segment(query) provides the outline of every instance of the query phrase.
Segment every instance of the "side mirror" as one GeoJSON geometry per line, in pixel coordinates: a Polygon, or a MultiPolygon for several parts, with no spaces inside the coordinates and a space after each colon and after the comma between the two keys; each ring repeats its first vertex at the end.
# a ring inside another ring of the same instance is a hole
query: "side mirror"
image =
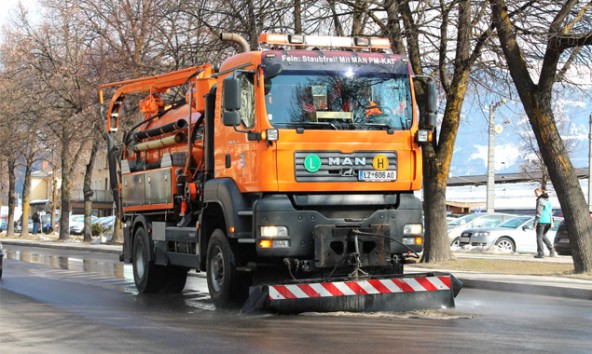
{"type": "Polygon", "coordinates": [[[240,113],[239,111],[241,107],[241,92],[240,79],[231,76],[227,76],[223,81],[223,114],[222,118],[224,126],[231,126],[235,127],[239,125],[241,121],[240,113]]]}
{"type": "Polygon", "coordinates": [[[235,127],[239,125],[240,125],[241,121],[240,112],[238,111],[225,111],[224,110],[222,119],[225,126],[231,126],[235,127]]]}
{"type": "Polygon", "coordinates": [[[241,106],[241,92],[240,79],[232,76],[227,76],[223,81],[223,107],[225,111],[236,111],[240,110],[241,106]]]}
{"type": "Polygon", "coordinates": [[[426,105],[425,109],[426,113],[424,117],[421,118],[421,124],[422,128],[428,129],[432,129],[436,127],[437,119],[436,113],[437,111],[437,91],[435,83],[432,81],[428,81],[425,86],[426,92],[426,105]]]}

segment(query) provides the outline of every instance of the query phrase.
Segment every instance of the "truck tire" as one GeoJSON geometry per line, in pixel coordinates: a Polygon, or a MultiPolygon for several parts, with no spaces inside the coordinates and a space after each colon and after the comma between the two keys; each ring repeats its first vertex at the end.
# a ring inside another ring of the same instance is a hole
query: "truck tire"
{"type": "Polygon", "coordinates": [[[208,289],[212,300],[216,307],[221,309],[236,308],[244,303],[248,294],[248,288],[236,269],[235,257],[232,249],[226,236],[222,230],[217,229],[213,232],[208,244],[206,269],[208,289]]]}
{"type": "Polygon", "coordinates": [[[133,244],[133,255],[132,255],[134,279],[137,290],[141,294],[155,293],[160,291],[165,287],[164,277],[166,273],[166,267],[156,265],[153,261],[150,261],[150,242],[144,228],[140,227],[135,233],[133,244]]]}

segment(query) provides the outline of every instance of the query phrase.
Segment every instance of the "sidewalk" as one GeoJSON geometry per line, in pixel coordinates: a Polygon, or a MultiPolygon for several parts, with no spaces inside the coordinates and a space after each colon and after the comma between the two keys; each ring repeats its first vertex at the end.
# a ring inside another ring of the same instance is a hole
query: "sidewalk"
{"type": "MultiPolygon", "coordinates": [[[[592,300],[592,280],[576,279],[567,277],[553,276],[523,275],[516,275],[439,269],[436,271],[449,272],[462,281],[465,288],[472,288],[546,295],[561,297],[592,300]]],[[[84,243],[74,240],[64,242],[51,240],[1,239],[0,241],[5,245],[13,245],[86,251],[120,254],[122,250],[122,245],[94,244],[84,243]]],[[[485,253],[454,252],[454,256],[458,258],[482,258],[547,263],[572,263],[572,258],[567,256],[547,257],[543,259],[534,259],[532,255],[489,254],[485,253]]],[[[429,269],[407,266],[405,271],[410,273],[431,271],[429,269]]]]}

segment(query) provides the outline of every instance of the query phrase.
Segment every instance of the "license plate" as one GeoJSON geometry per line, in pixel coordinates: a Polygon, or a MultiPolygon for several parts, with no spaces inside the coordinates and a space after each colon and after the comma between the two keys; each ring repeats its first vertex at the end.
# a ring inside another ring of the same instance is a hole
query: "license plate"
{"type": "Polygon", "coordinates": [[[570,239],[561,239],[560,238],[559,243],[570,243],[570,239]]]}
{"type": "Polygon", "coordinates": [[[470,241],[470,237],[461,237],[460,239],[460,243],[469,243],[470,241]]]}
{"type": "Polygon", "coordinates": [[[370,171],[359,171],[358,178],[358,180],[363,181],[394,181],[396,178],[396,171],[380,171],[372,170],[370,171]]]}

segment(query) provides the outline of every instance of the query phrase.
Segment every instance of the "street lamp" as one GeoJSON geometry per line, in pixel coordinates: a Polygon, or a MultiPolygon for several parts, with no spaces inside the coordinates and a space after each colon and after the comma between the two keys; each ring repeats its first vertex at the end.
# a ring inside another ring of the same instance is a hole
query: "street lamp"
{"type": "Polygon", "coordinates": [[[494,212],[494,202],[495,176],[495,157],[494,153],[495,137],[495,110],[502,104],[507,101],[503,98],[502,100],[490,105],[489,108],[489,127],[488,132],[489,136],[488,141],[488,149],[487,172],[487,183],[486,206],[486,212],[490,213],[494,212]]]}

